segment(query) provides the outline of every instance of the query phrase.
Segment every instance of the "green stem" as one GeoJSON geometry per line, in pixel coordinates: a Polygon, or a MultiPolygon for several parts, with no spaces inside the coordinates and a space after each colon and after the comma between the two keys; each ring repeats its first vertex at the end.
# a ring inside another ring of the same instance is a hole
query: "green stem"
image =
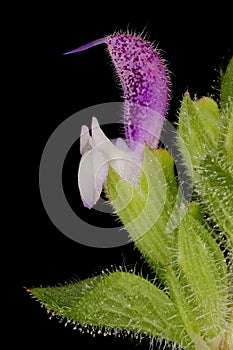
{"type": "Polygon", "coordinates": [[[211,350],[211,349],[206,343],[202,337],[194,333],[187,323],[185,322],[186,329],[190,337],[196,345],[196,350],[211,350]]]}

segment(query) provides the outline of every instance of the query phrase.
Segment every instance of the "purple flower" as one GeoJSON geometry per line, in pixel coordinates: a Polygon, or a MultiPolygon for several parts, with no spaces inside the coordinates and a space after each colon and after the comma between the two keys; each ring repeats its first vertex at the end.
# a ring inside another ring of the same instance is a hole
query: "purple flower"
{"type": "Polygon", "coordinates": [[[107,37],[108,50],[113,61],[123,89],[124,95],[124,117],[126,138],[130,147],[133,148],[134,142],[138,143],[142,143],[146,142],[152,148],[157,148],[164,120],[168,105],[169,81],[167,72],[163,63],[158,53],[149,42],[145,41],[139,36],[135,36],[127,34],[120,34],[107,37]]]}
{"type": "Polygon", "coordinates": [[[122,178],[133,183],[136,187],[139,182],[140,174],[139,169],[142,163],[144,145],[147,144],[153,149],[157,148],[164,121],[168,106],[169,94],[169,82],[168,73],[162,60],[158,52],[150,43],[139,36],[121,33],[108,36],[97,40],[66,53],[67,54],[79,52],[87,49],[93,46],[103,43],[107,44],[108,51],[113,62],[123,90],[124,106],[124,125],[125,129],[126,143],[121,139],[118,139],[114,144],[103,134],[96,119],[93,119],[92,128],[92,138],[86,125],[82,127],[80,143],[82,158],[80,164],[78,177],[80,192],[84,205],[90,208],[95,204],[98,199],[108,173],[108,165],[109,163],[122,178]]]}

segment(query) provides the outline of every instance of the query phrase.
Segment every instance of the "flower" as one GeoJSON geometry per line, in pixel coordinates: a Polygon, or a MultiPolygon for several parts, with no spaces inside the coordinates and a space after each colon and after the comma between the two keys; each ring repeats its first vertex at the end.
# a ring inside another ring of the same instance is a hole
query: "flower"
{"type": "Polygon", "coordinates": [[[92,119],[92,136],[90,136],[88,127],[84,125],[81,130],[80,143],[80,152],[82,156],[79,167],[78,176],[78,182],[82,201],[85,207],[92,208],[99,198],[104,183],[108,174],[109,163],[121,178],[130,182],[137,186],[140,175],[143,155],[143,146],[138,146],[136,151],[131,151],[126,143],[123,139],[119,138],[111,142],[102,131],[97,120],[94,116],[92,119]]]}
{"type": "Polygon", "coordinates": [[[168,105],[169,93],[169,83],[168,73],[158,51],[154,48],[152,44],[139,36],[126,33],[118,33],[94,41],[88,44],[82,46],[64,54],[71,54],[85,50],[89,48],[103,43],[107,44],[108,51],[113,63],[123,89],[124,107],[124,123],[126,142],[122,139],[118,139],[112,143],[104,134],[100,128],[97,120],[93,117],[92,126],[92,138],[90,135],[87,126],[83,126],[81,132],[80,149],[82,156],[79,169],[78,176],[79,187],[83,203],[86,207],[91,208],[95,204],[99,197],[104,183],[108,173],[108,162],[120,176],[120,177],[138,186],[140,175],[139,169],[142,163],[144,145],[148,144],[150,148],[155,149],[157,148],[165,117],[168,105]]]}

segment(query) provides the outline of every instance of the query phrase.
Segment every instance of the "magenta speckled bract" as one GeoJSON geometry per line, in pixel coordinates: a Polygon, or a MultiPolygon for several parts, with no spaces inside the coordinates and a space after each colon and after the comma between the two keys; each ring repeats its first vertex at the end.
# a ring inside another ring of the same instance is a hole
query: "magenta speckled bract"
{"type": "Polygon", "coordinates": [[[116,34],[107,37],[108,50],[113,61],[123,89],[125,104],[125,128],[126,136],[130,146],[132,142],[142,143],[147,142],[152,149],[157,147],[163,123],[163,117],[165,117],[167,111],[169,95],[169,84],[168,73],[160,56],[151,44],[143,39],[139,36],[128,34],[116,34]]]}
{"type": "Polygon", "coordinates": [[[108,50],[123,88],[124,106],[124,116],[125,134],[129,147],[133,150],[137,149],[137,144],[143,144],[147,143],[153,149],[157,148],[163,126],[164,119],[168,108],[169,92],[169,86],[170,84],[167,70],[158,52],[151,43],[145,40],[141,36],[124,33],[117,33],[104,38],[98,39],[64,54],[71,54],[83,51],[100,44],[107,44],[108,50]]]}
{"type": "Polygon", "coordinates": [[[167,110],[168,100],[169,82],[166,70],[162,61],[158,53],[149,42],[145,41],[139,36],[135,36],[128,34],[118,34],[109,36],[107,38],[108,49],[114,64],[122,85],[124,93],[124,97],[128,102],[145,107],[148,107],[153,110],[164,116],[167,110]]]}

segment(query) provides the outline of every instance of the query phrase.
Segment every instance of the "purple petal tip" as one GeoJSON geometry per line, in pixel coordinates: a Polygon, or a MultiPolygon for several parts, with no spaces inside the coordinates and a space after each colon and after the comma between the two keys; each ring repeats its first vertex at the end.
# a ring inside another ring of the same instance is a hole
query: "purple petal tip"
{"type": "Polygon", "coordinates": [[[70,51],[63,53],[63,55],[67,55],[76,53],[87,50],[88,49],[97,45],[105,43],[106,45],[107,41],[107,38],[101,38],[99,39],[98,39],[89,43],[83,45],[71,51],[70,51]]]}

